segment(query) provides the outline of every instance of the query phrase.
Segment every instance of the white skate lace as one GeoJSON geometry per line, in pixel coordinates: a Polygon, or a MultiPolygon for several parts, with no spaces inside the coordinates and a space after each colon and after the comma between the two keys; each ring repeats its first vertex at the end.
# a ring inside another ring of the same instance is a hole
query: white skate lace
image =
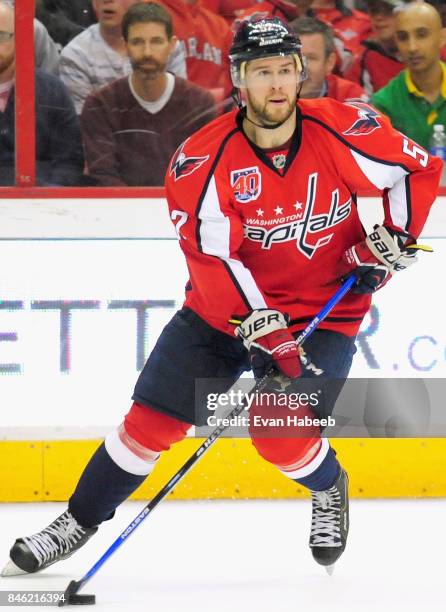
{"type": "Polygon", "coordinates": [[[340,529],[341,507],[341,498],[339,490],[334,486],[325,491],[312,491],[313,512],[310,539],[310,547],[320,546],[325,547],[337,547],[342,546],[340,529]]]}
{"type": "Polygon", "coordinates": [[[49,526],[42,531],[31,536],[22,539],[38,560],[40,565],[48,561],[53,559],[56,555],[69,553],[73,547],[82,537],[86,533],[85,529],[80,526],[71,514],[67,511],[57,519],[49,526]]]}

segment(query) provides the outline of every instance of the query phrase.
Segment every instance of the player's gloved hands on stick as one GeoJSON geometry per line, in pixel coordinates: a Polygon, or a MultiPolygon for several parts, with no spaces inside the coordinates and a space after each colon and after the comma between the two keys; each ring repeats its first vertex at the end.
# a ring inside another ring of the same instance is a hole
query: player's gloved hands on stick
{"type": "Polygon", "coordinates": [[[299,348],[288,328],[287,318],[277,310],[267,309],[260,309],[252,311],[236,329],[235,334],[242,339],[244,346],[248,349],[252,368],[254,375],[257,379],[261,378],[274,366],[289,378],[297,378],[301,373],[301,365],[299,348]]]}
{"type": "Polygon", "coordinates": [[[373,232],[363,241],[349,248],[342,256],[341,271],[343,277],[353,272],[358,279],[357,284],[353,289],[353,293],[367,294],[372,293],[384,286],[391,277],[397,272],[405,269],[417,261],[415,250],[411,251],[405,244],[407,237],[387,227],[375,225],[373,232]]]}

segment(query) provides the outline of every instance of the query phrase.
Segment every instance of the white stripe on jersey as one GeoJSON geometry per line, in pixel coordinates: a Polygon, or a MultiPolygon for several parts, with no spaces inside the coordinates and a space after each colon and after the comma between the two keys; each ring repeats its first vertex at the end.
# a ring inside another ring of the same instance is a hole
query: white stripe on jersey
{"type": "Polygon", "coordinates": [[[238,260],[229,258],[225,259],[248,301],[252,309],[268,308],[268,306],[254,279],[250,271],[238,260]]]}
{"type": "Polygon", "coordinates": [[[398,227],[405,229],[408,222],[408,210],[407,201],[408,197],[405,178],[408,173],[406,173],[404,177],[399,180],[388,193],[390,212],[393,224],[398,227]]]}
{"type": "Polygon", "coordinates": [[[200,231],[201,245],[203,253],[216,256],[222,258],[229,258],[230,254],[230,223],[229,218],[225,216],[221,210],[214,175],[210,181],[198,215],[201,222],[200,231]]]}
{"type": "Polygon", "coordinates": [[[201,222],[200,229],[201,247],[203,253],[219,257],[228,265],[250,305],[252,309],[261,308],[266,308],[267,305],[250,271],[239,261],[230,257],[230,221],[221,210],[214,176],[212,176],[201,206],[198,216],[201,222]]]}
{"type": "Polygon", "coordinates": [[[352,155],[362,172],[374,186],[381,190],[389,188],[388,194],[391,219],[393,224],[397,227],[405,229],[408,219],[408,202],[405,178],[409,173],[398,165],[390,165],[372,160],[349,148],[352,155]]]}

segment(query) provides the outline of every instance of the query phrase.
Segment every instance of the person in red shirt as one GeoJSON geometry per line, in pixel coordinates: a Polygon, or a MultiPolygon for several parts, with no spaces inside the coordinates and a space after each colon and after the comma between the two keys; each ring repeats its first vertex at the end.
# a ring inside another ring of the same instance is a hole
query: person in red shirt
{"type": "Polygon", "coordinates": [[[216,119],[186,140],[174,154],[165,177],[168,208],[190,273],[184,305],[167,324],[136,383],[132,406],[121,426],[109,433],[86,467],[64,513],[41,532],[16,540],[3,575],[35,572],[78,551],[152,471],[161,453],[186,436],[190,426],[208,423],[209,413],[206,391],[226,393],[244,370],[252,369],[257,381],[276,390],[259,399],[252,395],[250,434],[257,452],[285,477],[312,491],[311,551],[316,562],[330,569],[345,550],[349,525],[348,478],[314,416],[330,415],[352,363],[356,333],[370,307],[372,294],[416,261],[416,242],[436,196],[443,164],[393,128],[388,120],[365,103],[342,104],[330,98],[297,100],[305,74],[300,41],[289,26],[277,18],[241,22],[230,51],[232,80],[240,107],[216,119]],[[312,383],[322,392],[322,405],[301,398],[292,412],[304,424],[274,431],[274,425],[258,428],[254,418],[268,408],[263,402],[294,389],[312,383]],[[383,191],[384,222],[366,237],[356,208],[356,192],[373,188],[383,191]],[[344,297],[304,343],[304,353],[297,348],[295,337],[341,285],[341,278],[354,273],[356,287],[344,297]],[[211,385],[202,393],[196,384],[206,379],[211,385]]]}
{"type": "Polygon", "coordinates": [[[238,20],[255,17],[278,17],[283,20],[289,22],[297,18],[307,15],[310,10],[312,0],[263,0],[265,1],[255,3],[243,10],[237,11],[236,15],[238,20]]]}
{"type": "MultiPolygon", "coordinates": [[[[297,19],[307,17],[316,17],[315,11],[311,8],[312,0],[265,0],[262,2],[256,3],[247,9],[237,12],[237,20],[247,19],[252,18],[277,17],[287,22],[295,21],[297,19]]],[[[334,38],[336,57],[334,72],[341,74],[351,65],[352,57],[352,51],[349,45],[345,40],[341,32],[336,29],[336,27],[332,27],[334,38]]]]}
{"type": "Polygon", "coordinates": [[[225,18],[228,23],[232,24],[238,13],[243,11],[251,7],[254,1],[250,0],[202,0],[202,6],[210,11],[220,15],[225,18]]]}
{"type": "Polygon", "coordinates": [[[186,58],[187,79],[211,92],[217,101],[221,102],[230,96],[232,89],[229,73],[228,53],[232,39],[232,32],[227,22],[220,16],[204,8],[199,0],[156,0],[172,14],[174,32],[183,47],[186,58]]]}
{"type": "Polygon", "coordinates": [[[316,17],[330,25],[342,38],[345,42],[345,44],[354,54],[358,51],[361,42],[369,37],[371,33],[371,24],[369,16],[364,12],[348,8],[343,4],[342,0],[313,0],[311,5],[316,17]]]}
{"type": "Polygon", "coordinates": [[[327,96],[342,102],[355,100],[367,101],[367,96],[362,88],[358,84],[333,74],[333,70],[336,63],[336,48],[332,29],[326,24],[317,19],[309,17],[305,17],[289,23],[300,38],[308,75],[302,85],[301,98],[314,98],[327,96]]]}
{"type": "Polygon", "coordinates": [[[395,38],[395,21],[394,8],[400,4],[400,0],[368,0],[369,12],[373,30],[373,37],[361,42],[361,46],[350,67],[345,73],[345,77],[362,86],[369,96],[383,87],[403,69],[404,65],[398,54],[395,38]]]}

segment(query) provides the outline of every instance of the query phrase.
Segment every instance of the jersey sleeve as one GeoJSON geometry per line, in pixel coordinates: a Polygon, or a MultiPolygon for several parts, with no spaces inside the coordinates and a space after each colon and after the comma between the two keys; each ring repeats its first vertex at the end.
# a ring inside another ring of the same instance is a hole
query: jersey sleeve
{"type": "MultiPolygon", "coordinates": [[[[243,228],[240,216],[230,202],[228,180],[223,169],[224,141],[211,155],[207,146],[196,146],[187,139],[173,157],[166,176],[166,192],[171,219],[174,224],[180,245],[185,255],[190,277],[190,291],[193,295],[192,308],[214,327],[228,333],[233,333],[234,325],[229,323],[230,319],[244,315],[253,309],[268,307],[265,298],[251,272],[240,259],[239,250],[243,240],[243,228]]],[[[213,141],[210,134],[206,142],[213,141]]]]}
{"type": "Polygon", "coordinates": [[[425,149],[400,132],[394,129],[386,116],[380,114],[374,107],[364,103],[352,102],[333,109],[336,113],[334,136],[345,145],[339,165],[344,180],[353,193],[374,189],[380,190],[383,194],[384,214],[384,223],[394,229],[404,232],[415,239],[419,236],[426,221],[430,209],[436,198],[442,170],[442,160],[429,154],[425,149]]]}

